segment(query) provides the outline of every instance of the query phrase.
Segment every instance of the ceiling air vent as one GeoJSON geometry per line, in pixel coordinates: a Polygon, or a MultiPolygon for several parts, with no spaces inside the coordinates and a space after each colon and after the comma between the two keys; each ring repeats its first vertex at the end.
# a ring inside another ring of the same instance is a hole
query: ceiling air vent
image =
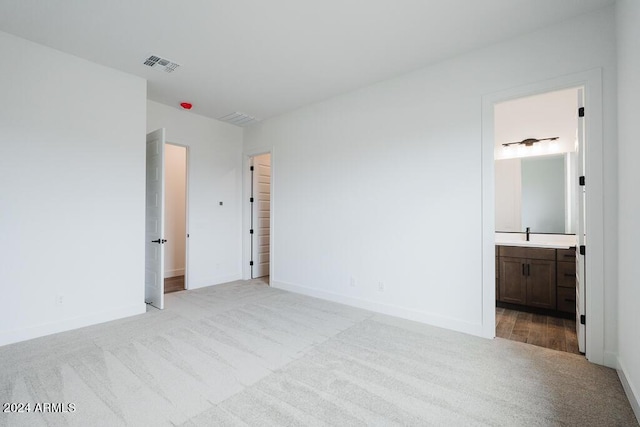
{"type": "Polygon", "coordinates": [[[239,112],[235,112],[218,118],[218,120],[223,121],[239,126],[245,126],[253,123],[259,121],[259,120],[252,116],[239,112]]]}
{"type": "Polygon", "coordinates": [[[154,68],[160,71],[164,71],[168,73],[173,72],[176,68],[180,66],[180,65],[172,61],[156,56],[152,55],[144,61],[144,65],[154,68]]]}

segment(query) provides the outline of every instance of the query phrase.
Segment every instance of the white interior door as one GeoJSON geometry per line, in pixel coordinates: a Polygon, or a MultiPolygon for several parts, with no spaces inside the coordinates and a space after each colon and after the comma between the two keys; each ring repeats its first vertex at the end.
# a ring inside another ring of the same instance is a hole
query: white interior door
{"type": "Polygon", "coordinates": [[[164,241],[164,192],[164,157],[165,129],[159,129],[147,135],[146,144],[146,220],[145,243],[145,302],[150,304],[160,309],[164,309],[164,241]]]}
{"type": "Polygon", "coordinates": [[[264,277],[270,275],[270,189],[271,175],[270,154],[264,154],[253,158],[252,189],[252,195],[253,199],[252,208],[252,227],[253,231],[252,238],[252,278],[264,277]]]}
{"type": "MultiPolygon", "coordinates": [[[[585,273],[585,255],[581,254],[580,247],[586,247],[586,185],[579,185],[577,190],[578,200],[578,224],[576,232],[577,238],[576,263],[576,328],[579,351],[584,353],[586,348],[585,344],[586,340],[586,325],[581,323],[582,315],[586,316],[586,302],[585,284],[587,279],[585,273]]],[[[578,116],[578,127],[577,134],[578,144],[577,163],[578,177],[585,177],[586,172],[585,139],[585,117],[578,116]]],[[[584,98],[583,89],[578,89],[578,102],[579,112],[584,106],[584,98]]]]}

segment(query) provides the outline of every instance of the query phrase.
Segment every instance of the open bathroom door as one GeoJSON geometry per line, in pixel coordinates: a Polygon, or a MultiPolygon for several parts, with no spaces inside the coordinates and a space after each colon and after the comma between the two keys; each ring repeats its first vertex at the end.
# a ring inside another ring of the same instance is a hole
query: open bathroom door
{"type": "Polygon", "coordinates": [[[165,180],[164,169],[165,129],[159,129],[147,135],[146,144],[146,212],[145,249],[145,302],[159,309],[164,309],[164,245],[165,241],[164,236],[164,194],[165,180]]]}
{"type": "Polygon", "coordinates": [[[587,279],[585,275],[586,245],[586,181],[585,177],[586,173],[585,150],[585,124],[584,93],[584,89],[578,89],[578,104],[577,151],[578,174],[579,184],[577,193],[578,195],[578,222],[576,232],[577,237],[576,260],[576,328],[579,351],[584,354],[586,350],[586,312],[586,302],[585,284],[587,279]]]}

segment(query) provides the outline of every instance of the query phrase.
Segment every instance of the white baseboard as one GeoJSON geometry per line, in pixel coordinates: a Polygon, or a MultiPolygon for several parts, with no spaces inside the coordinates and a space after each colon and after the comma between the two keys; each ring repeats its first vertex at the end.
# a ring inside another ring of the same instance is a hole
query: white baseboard
{"type": "Polygon", "coordinates": [[[326,300],[401,318],[473,335],[483,337],[483,329],[481,323],[472,323],[435,314],[389,304],[347,296],[283,282],[274,280],[271,280],[272,287],[326,300]]]}
{"type": "Polygon", "coordinates": [[[185,269],[183,268],[181,269],[166,270],[164,273],[164,278],[169,278],[179,276],[181,276],[185,274],[185,269]]]}
{"type": "Polygon", "coordinates": [[[638,394],[638,390],[635,389],[632,383],[630,383],[626,374],[626,371],[623,363],[618,359],[618,367],[617,372],[625,392],[635,415],[640,424],[640,394],[638,394]]]}
{"type": "Polygon", "coordinates": [[[191,290],[197,289],[210,286],[222,284],[235,281],[242,280],[242,274],[235,274],[233,275],[216,277],[203,283],[194,283],[190,278],[188,285],[188,289],[191,290]]]}
{"type": "Polygon", "coordinates": [[[3,332],[0,333],[0,346],[11,344],[53,334],[72,330],[84,327],[119,319],[145,313],[147,305],[143,302],[131,306],[95,313],[88,315],[44,324],[23,329],[3,332]]]}

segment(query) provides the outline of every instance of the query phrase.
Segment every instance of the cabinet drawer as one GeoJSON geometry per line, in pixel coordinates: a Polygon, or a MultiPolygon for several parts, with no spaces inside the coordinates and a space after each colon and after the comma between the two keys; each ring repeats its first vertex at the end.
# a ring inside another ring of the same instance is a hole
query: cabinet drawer
{"type": "Polygon", "coordinates": [[[575,288],[563,288],[559,287],[557,290],[557,310],[560,311],[570,313],[575,313],[576,305],[576,292],[575,288]]]}
{"type": "Polygon", "coordinates": [[[575,248],[571,248],[573,249],[558,249],[557,252],[557,260],[560,261],[571,261],[575,262],[576,254],[575,248]]]}
{"type": "Polygon", "coordinates": [[[551,260],[556,261],[556,250],[547,248],[527,248],[527,254],[528,258],[532,259],[545,260],[551,260]]]}
{"type": "Polygon", "coordinates": [[[499,253],[500,257],[527,258],[531,259],[552,260],[556,260],[556,249],[542,248],[527,247],[507,246],[500,246],[499,253]]]}
{"type": "Polygon", "coordinates": [[[511,246],[500,246],[498,251],[500,257],[523,258],[527,258],[526,251],[527,248],[523,247],[511,246]]]}
{"type": "Polygon", "coordinates": [[[558,261],[557,266],[557,286],[575,289],[576,283],[576,266],[575,262],[558,261]]]}

